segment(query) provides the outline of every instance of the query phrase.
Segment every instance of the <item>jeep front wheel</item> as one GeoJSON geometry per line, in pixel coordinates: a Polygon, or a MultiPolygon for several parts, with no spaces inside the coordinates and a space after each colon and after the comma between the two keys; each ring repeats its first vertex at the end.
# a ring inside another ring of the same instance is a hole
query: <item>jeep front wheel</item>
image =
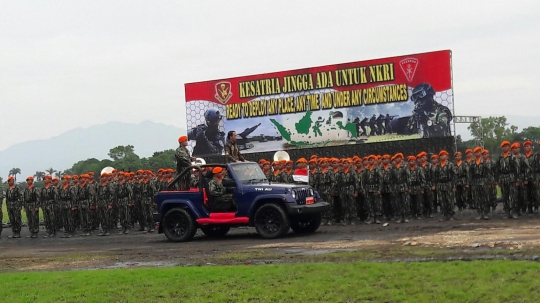
{"type": "Polygon", "coordinates": [[[177,242],[183,242],[191,240],[195,236],[197,229],[195,222],[193,218],[186,209],[179,208],[175,208],[168,211],[165,215],[163,219],[163,226],[162,228],[165,235],[170,241],[177,242]]]}
{"type": "Polygon", "coordinates": [[[290,222],[288,216],[280,206],[275,204],[265,204],[258,209],[255,213],[254,218],[254,223],[257,233],[262,237],[267,239],[271,239],[278,238],[284,235],[289,231],[290,227],[290,222]]]}
{"type": "Polygon", "coordinates": [[[315,214],[309,215],[299,216],[291,218],[291,226],[292,230],[296,233],[303,234],[313,233],[320,227],[321,223],[321,214],[315,214]]]}
{"type": "Polygon", "coordinates": [[[214,238],[219,238],[223,237],[230,231],[230,227],[224,226],[213,226],[210,225],[206,226],[201,226],[201,229],[204,234],[209,237],[214,238]]]}

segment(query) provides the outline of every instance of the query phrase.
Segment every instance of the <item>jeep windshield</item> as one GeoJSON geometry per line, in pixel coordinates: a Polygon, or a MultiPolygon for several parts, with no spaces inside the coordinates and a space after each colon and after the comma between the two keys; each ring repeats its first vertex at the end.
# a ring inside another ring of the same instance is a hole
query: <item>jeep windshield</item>
{"type": "Polygon", "coordinates": [[[235,174],[239,182],[246,184],[253,183],[269,182],[257,163],[238,163],[240,164],[230,165],[235,174]]]}

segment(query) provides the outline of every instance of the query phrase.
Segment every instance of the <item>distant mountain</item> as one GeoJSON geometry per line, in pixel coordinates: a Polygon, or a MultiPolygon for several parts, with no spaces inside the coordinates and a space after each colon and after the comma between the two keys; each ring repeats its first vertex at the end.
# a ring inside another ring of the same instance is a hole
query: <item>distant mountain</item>
{"type": "Polygon", "coordinates": [[[51,167],[57,170],[69,169],[75,163],[80,160],[85,160],[89,158],[108,159],[108,153],[110,149],[119,145],[133,145],[136,153],[141,157],[149,157],[156,151],[177,148],[177,140],[179,136],[186,133],[184,129],[168,125],[146,121],[138,124],[115,122],[111,122],[86,128],[77,128],[50,139],[29,141],[14,145],[0,152],[0,174],[5,180],[11,168],[17,167],[21,169],[22,174],[17,178],[24,178],[38,171],[43,171],[51,167]]]}
{"type": "MultiPolygon", "coordinates": [[[[514,125],[518,127],[518,131],[522,131],[524,128],[531,127],[540,127],[540,116],[521,116],[505,115],[510,127],[510,125],[514,125]]],[[[463,140],[468,140],[472,138],[469,131],[467,130],[468,124],[456,124],[456,133],[461,135],[463,140]]],[[[484,119],[490,116],[483,116],[484,119]]]]}

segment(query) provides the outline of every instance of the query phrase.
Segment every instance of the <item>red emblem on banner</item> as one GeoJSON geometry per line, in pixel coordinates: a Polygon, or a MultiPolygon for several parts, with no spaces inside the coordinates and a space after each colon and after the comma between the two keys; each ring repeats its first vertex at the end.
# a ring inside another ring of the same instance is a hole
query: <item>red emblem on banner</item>
{"type": "Polygon", "coordinates": [[[418,64],[418,60],[414,58],[408,58],[401,60],[399,63],[401,67],[401,68],[405,75],[408,81],[410,82],[413,80],[418,64]]]}
{"type": "Polygon", "coordinates": [[[232,97],[231,86],[232,85],[228,82],[217,82],[215,86],[216,94],[215,96],[217,100],[224,104],[232,97]]]}

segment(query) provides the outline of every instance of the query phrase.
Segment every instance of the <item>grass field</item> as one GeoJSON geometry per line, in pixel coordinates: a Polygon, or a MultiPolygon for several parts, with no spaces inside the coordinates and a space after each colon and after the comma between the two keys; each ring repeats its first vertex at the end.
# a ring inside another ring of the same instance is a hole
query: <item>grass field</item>
{"type": "Polygon", "coordinates": [[[388,263],[338,263],[247,266],[185,267],[103,270],[58,272],[4,273],[0,282],[0,299],[4,302],[365,302],[540,302],[540,264],[531,262],[507,261],[473,261],[469,262],[388,263]]]}

